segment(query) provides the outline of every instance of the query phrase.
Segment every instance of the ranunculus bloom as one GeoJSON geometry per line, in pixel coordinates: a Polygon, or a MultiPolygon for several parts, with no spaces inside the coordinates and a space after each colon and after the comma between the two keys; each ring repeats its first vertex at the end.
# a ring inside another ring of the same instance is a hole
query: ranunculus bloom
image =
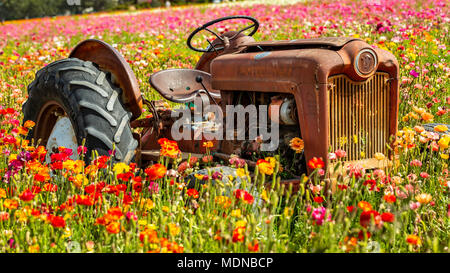
{"type": "Polygon", "coordinates": [[[24,191],[19,195],[19,198],[23,201],[27,202],[33,200],[33,199],[35,196],[35,194],[34,194],[28,189],[24,191]]]}
{"type": "Polygon", "coordinates": [[[408,235],[406,239],[406,241],[408,244],[415,245],[420,245],[421,243],[420,237],[419,237],[416,235],[408,235]]]}
{"type": "Polygon", "coordinates": [[[379,216],[379,214],[377,211],[371,210],[369,211],[363,211],[360,216],[360,225],[367,228],[371,221],[373,215],[375,223],[375,224],[379,224],[377,220],[377,216],[379,216]]]}
{"type": "Polygon", "coordinates": [[[392,194],[385,194],[387,195],[383,195],[385,196],[383,197],[386,202],[389,203],[395,203],[396,199],[396,196],[392,194]]]}
{"type": "Polygon", "coordinates": [[[57,216],[49,215],[50,221],[52,226],[58,228],[64,228],[66,224],[64,218],[60,216],[57,216]]]}
{"type": "Polygon", "coordinates": [[[180,153],[180,152],[177,141],[169,140],[166,138],[162,138],[158,140],[158,142],[160,145],[161,146],[160,153],[161,156],[165,156],[173,158],[177,158],[180,153]]]}
{"type": "Polygon", "coordinates": [[[417,201],[422,204],[427,204],[432,200],[432,196],[431,195],[426,193],[423,193],[418,195],[417,194],[416,199],[417,201]]]}
{"type": "Polygon", "coordinates": [[[145,169],[145,173],[146,173],[149,180],[152,181],[162,178],[166,173],[167,170],[165,166],[161,164],[157,163],[145,169]]]}
{"type": "Polygon", "coordinates": [[[294,137],[294,138],[290,140],[290,145],[291,149],[292,149],[297,153],[301,153],[304,149],[304,142],[301,138],[297,137],[294,137]]]}
{"type": "Polygon", "coordinates": [[[199,194],[197,190],[195,189],[189,189],[188,188],[187,193],[188,196],[193,198],[196,199],[199,197],[199,194]]]}
{"type": "Polygon", "coordinates": [[[389,212],[386,212],[381,214],[381,218],[383,222],[387,222],[391,223],[393,222],[395,218],[393,214],[389,212]]]}
{"type": "Polygon", "coordinates": [[[323,168],[325,166],[324,162],[322,158],[313,157],[313,158],[308,161],[308,167],[310,167],[312,169],[323,168]]]}
{"type": "Polygon", "coordinates": [[[234,193],[235,197],[239,200],[243,200],[244,202],[248,204],[252,204],[254,202],[254,198],[251,194],[244,190],[238,189],[234,191],[234,193]]]}
{"type": "Polygon", "coordinates": [[[268,161],[263,159],[259,159],[257,162],[257,164],[259,172],[268,175],[272,175],[274,170],[273,166],[268,161]]]}
{"type": "Polygon", "coordinates": [[[346,157],[347,153],[346,155],[346,151],[339,149],[335,151],[336,156],[339,158],[346,157]]]}

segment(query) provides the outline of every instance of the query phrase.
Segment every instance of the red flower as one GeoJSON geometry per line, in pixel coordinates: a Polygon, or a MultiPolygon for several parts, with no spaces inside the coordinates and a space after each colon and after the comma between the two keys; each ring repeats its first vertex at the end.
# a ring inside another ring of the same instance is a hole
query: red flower
{"type": "Polygon", "coordinates": [[[354,206],[347,206],[347,211],[351,213],[354,209],[354,206]]]}
{"type": "MultiPolygon", "coordinates": [[[[365,238],[364,239],[364,234],[362,230],[360,231],[359,231],[358,235],[358,239],[360,240],[364,240],[365,238]]],[[[366,233],[368,240],[371,236],[371,233],[367,231],[366,233]]]]}
{"type": "Polygon", "coordinates": [[[19,198],[23,201],[27,202],[32,200],[35,196],[35,194],[34,194],[28,189],[24,191],[19,195],[19,198]]]}
{"type": "Polygon", "coordinates": [[[188,189],[187,191],[187,195],[195,199],[197,199],[199,196],[199,192],[195,189],[188,189]]]}
{"type": "Polygon", "coordinates": [[[152,181],[162,178],[165,174],[167,170],[165,166],[161,164],[157,163],[145,169],[145,173],[146,173],[149,180],[152,181]]]}
{"type": "Polygon", "coordinates": [[[244,240],[245,234],[244,236],[245,231],[245,227],[237,227],[237,228],[233,230],[232,241],[235,242],[243,242],[244,240]]]}
{"type": "Polygon", "coordinates": [[[244,190],[238,189],[234,191],[235,196],[238,200],[242,200],[246,203],[248,204],[252,204],[254,201],[254,197],[246,191],[244,190]]]}
{"type": "Polygon", "coordinates": [[[59,216],[57,216],[49,215],[49,219],[51,223],[52,226],[56,228],[64,228],[65,226],[65,221],[63,217],[59,216]]]}
{"type": "Polygon", "coordinates": [[[373,214],[374,220],[378,215],[379,217],[379,213],[377,211],[371,210],[369,211],[363,211],[360,216],[360,225],[367,228],[369,225],[373,214]]]}
{"type": "Polygon", "coordinates": [[[324,162],[322,158],[313,157],[312,159],[308,161],[308,167],[310,167],[312,169],[323,168],[325,166],[324,162]]]}
{"type": "Polygon", "coordinates": [[[388,212],[386,212],[381,214],[381,218],[383,222],[387,222],[392,223],[394,221],[395,217],[392,213],[388,212]]]}
{"type": "Polygon", "coordinates": [[[136,192],[140,193],[142,190],[142,183],[140,182],[137,182],[133,183],[133,190],[136,192]]]}
{"type": "Polygon", "coordinates": [[[319,196],[315,197],[314,198],[314,202],[319,203],[319,204],[323,202],[324,201],[323,197],[319,196]]]}

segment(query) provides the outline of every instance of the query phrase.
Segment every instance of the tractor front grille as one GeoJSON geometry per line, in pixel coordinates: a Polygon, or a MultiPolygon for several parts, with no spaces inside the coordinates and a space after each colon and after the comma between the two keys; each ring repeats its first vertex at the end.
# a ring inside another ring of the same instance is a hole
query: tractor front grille
{"type": "Polygon", "coordinates": [[[375,153],[380,152],[385,154],[385,148],[389,138],[389,94],[390,87],[389,74],[378,72],[374,76],[363,82],[355,82],[351,80],[345,75],[339,75],[333,76],[328,79],[329,116],[330,120],[329,125],[329,143],[332,152],[338,149],[346,150],[347,154],[346,161],[352,161],[373,158],[375,153]]]}

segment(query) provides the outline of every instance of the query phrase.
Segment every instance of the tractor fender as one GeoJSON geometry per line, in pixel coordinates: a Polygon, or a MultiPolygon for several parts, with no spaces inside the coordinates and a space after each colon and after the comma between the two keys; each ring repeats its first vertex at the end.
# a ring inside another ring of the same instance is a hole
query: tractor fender
{"type": "Polygon", "coordinates": [[[136,77],[128,63],[124,58],[117,50],[107,43],[103,41],[94,39],[89,39],[81,42],[71,51],[69,58],[77,58],[85,61],[89,61],[99,66],[99,69],[107,71],[114,75],[115,80],[122,90],[122,100],[125,106],[132,114],[131,121],[137,118],[142,114],[143,104],[143,100],[136,77]]]}

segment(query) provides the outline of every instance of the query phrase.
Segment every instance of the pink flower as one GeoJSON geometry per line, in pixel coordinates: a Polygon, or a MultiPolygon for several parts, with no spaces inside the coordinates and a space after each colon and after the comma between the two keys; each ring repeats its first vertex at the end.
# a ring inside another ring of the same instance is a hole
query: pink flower
{"type": "Polygon", "coordinates": [[[151,193],[157,194],[159,191],[159,184],[155,182],[151,181],[153,182],[150,182],[148,189],[151,193]]]}
{"type": "Polygon", "coordinates": [[[365,173],[365,169],[362,165],[358,164],[349,164],[347,168],[347,173],[350,177],[355,176],[355,178],[361,178],[365,173]]]}
{"type": "Polygon", "coordinates": [[[418,202],[411,202],[409,206],[410,206],[411,210],[415,210],[420,207],[420,203],[418,202]]]}
{"type": "Polygon", "coordinates": [[[409,74],[414,77],[416,78],[420,75],[413,69],[412,69],[409,74]]]}
{"type": "Polygon", "coordinates": [[[416,167],[420,167],[422,166],[422,162],[416,159],[414,161],[413,159],[410,163],[410,166],[416,167]]]}
{"type": "Polygon", "coordinates": [[[429,174],[425,172],[421,172],[420,175],[421,177],[425,179],[429,178],[430,175],[429,174]]]}
{"type": "Polygon", "coordinates": [[[347,153],[346,155],[346,151],[338,149],[338,150],[335,151],[335,153],[337,157],[337,158],[341,158],[346,157],[347,153]]]}

